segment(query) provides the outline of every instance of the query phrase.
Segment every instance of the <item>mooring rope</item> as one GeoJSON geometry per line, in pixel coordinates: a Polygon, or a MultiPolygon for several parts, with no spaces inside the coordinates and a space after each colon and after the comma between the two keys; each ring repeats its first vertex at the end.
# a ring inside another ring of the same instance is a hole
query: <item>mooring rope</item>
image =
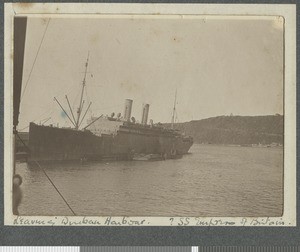
{"type": "Polygon", "coordinates": [[[76,214],[69,204],[68,203],[64,197],[52,181],[50,177],[48,176],[46,172],[38,162],[39,161],[34,160],[36,161],[34,161],[44,173],[45,175],[53,186],[57,192],[61,197],[68,207],[73,214],[75,217],[76,215],[76,214]]]}
{"type": "MultiPolygon", "coordinates": [[[[76,214],[69,204],[68,203],[62,194],[59,190],[55,185],[51,179],[46,172],[38,162],[39,161],[34,160],[34,161],[43,172],[53,186],[57,192],[61,197],[70,210],[73,214],[75,217],[76,215],[76,214]]],[[[26,148],[30,151],[29,147],[26,144],[21,138],[18,133],[17,131],[16,134],[19,139],[26,148]]]]}
{"type": "Polygon", "coordinates": [[[28,151],[30,151],[29,147],[28,147],[21,137],[19,135],[17,131],[16,133],[17,137],[18,137],[22,144],[26,147],[28,151]]]}

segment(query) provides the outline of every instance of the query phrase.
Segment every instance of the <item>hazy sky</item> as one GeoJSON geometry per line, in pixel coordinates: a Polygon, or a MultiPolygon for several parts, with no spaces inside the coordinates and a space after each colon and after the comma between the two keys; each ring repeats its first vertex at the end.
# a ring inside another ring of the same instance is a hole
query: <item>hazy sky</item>
{"type": "Polygon", "coordinates": [[[104,18],[51,18],[38,55],[36,55],[49,19],[32,18],[28,20],[23,78],[23,89],[28,80],[27,87],[21,102],[19,130],[27,126],[31,120],[37,122],[51,116],[47,124],[59,122],[62,127],[70,125],[53,99],[55,95],[67,109],[65,97],[66,93],[72,105],[77,106],[82,82],[85,62],[89,50],[90,56],[87,80],[87,88],[84,99],[93,103],[88,116],[123,112],[124,99],[129,98],[133,99],[133,115],[137,120],[141,120],[142,102],[150,103],[149,117],[156,122],[170,122],[175,93],[177,87],[177,115],[180,122],[194,120],[221,115],[263,115],[283,113],[283,20],[273,17],[267,18],[219,18],[209,17],[203,18],[157,17],[122,17],[114,18],[108,16],[104,18]],[[36,64],[31,69],[36,56],[36,64]],[[29,81],[29,72],[32,71],[29,81]]]}

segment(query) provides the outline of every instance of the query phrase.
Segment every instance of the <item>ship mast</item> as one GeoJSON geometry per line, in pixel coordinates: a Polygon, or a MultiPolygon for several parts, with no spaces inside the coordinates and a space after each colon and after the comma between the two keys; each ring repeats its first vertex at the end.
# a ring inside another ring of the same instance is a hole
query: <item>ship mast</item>
{"type": "Polygon", "coordinates": [[[82,83],[82,88],[80,101],[79,106],[77,110],[77,118],[76,122],[75,129],[78,130],[80,121],[79,122],[83,106],[83,97],[84,91],[86,80],[87,70],[89,58],[89,51],[88,53],[87,60],[85,66],[85,70],[84,77],[82,83]]]}
{"type": "Polygon", "coordinates": [[[68,118],[70,121],[74,126],[76,130],[79,130],[79,128],[87,113],[92,103],[90,102],[82,118],[81,117],[82,112],[84,104],[83,96],[86,83],[87,70],[88,66],[89,58],[89,54],[88,52],[87,60],[85,64],[85,68],[84,77],[82,83],[82,87],[80,100],[79,105],[77,109],[77,116],[76,120],[73,112],[68,98],[67,95],[65,97],[71,113],[72,117],[73,118],[71,118],[63,107],[55,97],[54,98],[54,99],[58,104],[64,113],[68,118]]]}
{"type": "Polygon", "coordinates": [[[172,119],[171,124],[171,128],[174,129],[175,118],[176,108],[177,93],[177,88],[175,92],[175,97],[173,109],[172,119]]]}

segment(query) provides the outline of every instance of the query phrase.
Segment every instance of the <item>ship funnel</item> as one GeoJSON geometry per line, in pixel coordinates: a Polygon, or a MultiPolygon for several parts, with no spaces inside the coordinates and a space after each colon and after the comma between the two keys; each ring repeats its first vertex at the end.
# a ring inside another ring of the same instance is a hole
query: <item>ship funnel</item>
{"type": "Polygon", "coordinates": [[[146,125],[147,125],[148,116],[149,110],[149,104],[143,104],[142,117],[141,124],[146,125]]]}
{"type": "Polygon", "coordinates": [[[133,100],[129,99],[126,99],[125,101],[124,116],[124,120],[129,121],[130,121],[131,115],[132,106],[133,100]]]}

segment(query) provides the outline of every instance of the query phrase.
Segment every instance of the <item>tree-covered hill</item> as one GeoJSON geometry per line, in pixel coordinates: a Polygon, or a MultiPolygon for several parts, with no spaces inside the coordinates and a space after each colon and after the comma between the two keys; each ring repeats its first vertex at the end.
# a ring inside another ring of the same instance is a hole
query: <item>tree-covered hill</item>
{"type": "MultiPolygon", "coordinates": [[[[173,127],[193,137],[195,143],[227,144],[236,144],[241,145],[246,144],[273,144],[271,143],[283,144],[283,121],[284,119],[282,115],[270,115],[266,116],[222,116],[193,121],[182,123],[176,123],[173,127]]],[[[171,127],[171,124],[163,124],[167,127],[171,127]]]]}

